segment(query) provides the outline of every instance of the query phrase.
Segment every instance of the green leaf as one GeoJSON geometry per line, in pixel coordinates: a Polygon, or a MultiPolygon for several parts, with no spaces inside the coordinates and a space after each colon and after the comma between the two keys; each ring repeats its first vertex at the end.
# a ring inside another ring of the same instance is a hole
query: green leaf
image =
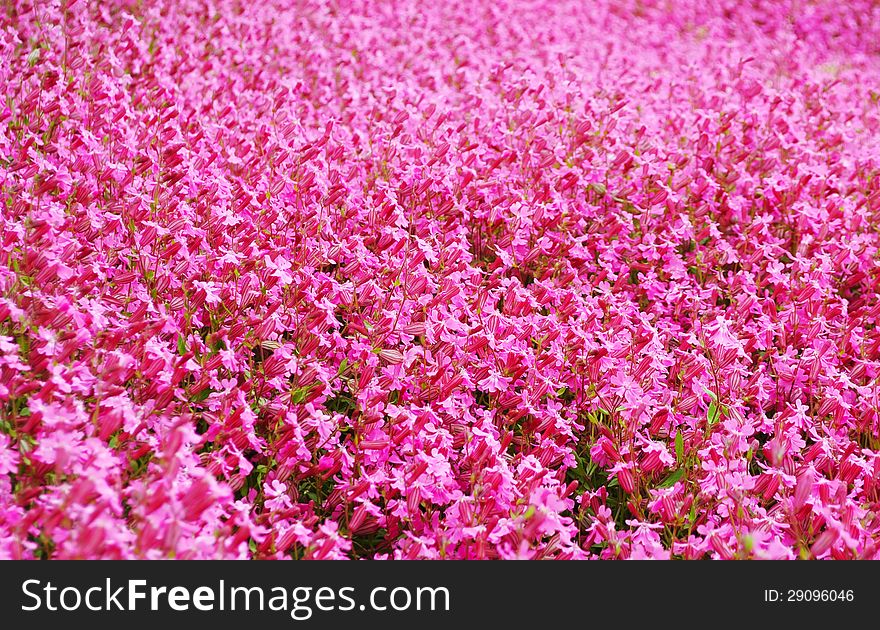
{"type": "Polygon", "coordinates": [[[213,391],[209,386],[193,396],[191,400],[194,402],[201,402],[207,399],[213,391]]]}
{"type": "Polygon", "coordinates": [[[293,391],[291,395],[291,400],[293,404],[298,404],[302,402],[315,384],[311,384],[305,387],[301,387],[293,391]]]}
{"type": "Polygon", "coordinates": [[[182,355],[186,354],[187,349],[186,340],[182,334],[178,334],[177,344],[178,354],[182,355]]]}
{"type": "Polygon", "coordinates": [[[666,477],[658,486],[660,488],[666,488],[671,487],[678,481],[682,478],[685,472],[685,468],[679,468],[666,477]]]}
{"type": "Polygon", "coordinates": [[[707,419],[710,426],[718,422],[720,418],[720,412],[715,402],[711,402],[708,409],[707,419]]]}
{"type": "Polygon", "coordinates": [[[680,465],[683,463],[684,455],[684,449],[683,438],[682,433],[680,428],[676,431],[675,442],[675,451],[677,460],[680,465]]]}

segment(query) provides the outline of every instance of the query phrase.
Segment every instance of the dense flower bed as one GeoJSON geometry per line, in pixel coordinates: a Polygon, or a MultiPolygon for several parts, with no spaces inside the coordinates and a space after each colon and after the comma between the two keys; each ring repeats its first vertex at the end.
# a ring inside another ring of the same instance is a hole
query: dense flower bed
{"type": "Polygon", "coordinates": [[[880,328],[880,6],[875,2],[683,0],[582,1],[320,0],[11,1],[0,19],[0,396],[0,558],[871,558],[880,556],[880,328]]]}

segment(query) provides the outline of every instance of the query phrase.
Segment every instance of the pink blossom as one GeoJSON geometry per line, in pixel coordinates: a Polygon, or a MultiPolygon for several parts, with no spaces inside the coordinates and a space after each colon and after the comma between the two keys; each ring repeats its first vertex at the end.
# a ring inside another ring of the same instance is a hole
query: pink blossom
{"type": "Polygon", "coordinates": [[[0,558],[374,558],[379,559],[874,558],[880,541],[880,297],[878,283],[880,8],[870,0],[730,3],[711,0],[529,3],[515,0],[428,3],[392,0],[386,12],[363,0],[247,3],[153,0],[108,3],[14,0],[0,16],[0,203],[0,558]]]}

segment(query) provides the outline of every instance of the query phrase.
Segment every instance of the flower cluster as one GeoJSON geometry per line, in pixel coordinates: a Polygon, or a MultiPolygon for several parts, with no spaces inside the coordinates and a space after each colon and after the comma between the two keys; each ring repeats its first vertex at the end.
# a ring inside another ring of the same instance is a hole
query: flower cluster
{"type": "Polygon", "coordinates": [[[760,0],[443,1],[392,0],[13,0],[0,13],[0,402],[0,558],[880,558],[880,6],[871,0],[760,0]]]}

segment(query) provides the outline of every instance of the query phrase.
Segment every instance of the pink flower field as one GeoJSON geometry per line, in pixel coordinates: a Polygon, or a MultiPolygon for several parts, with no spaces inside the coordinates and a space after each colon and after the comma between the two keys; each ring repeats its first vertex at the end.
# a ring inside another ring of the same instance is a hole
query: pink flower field
{"type": "Polygon", "coordinates": [[[0,558],[585,559],[880,559],[880,4],[871,0],[589,0],[361,0],[10,0],[0,12],[0,558]]]}

